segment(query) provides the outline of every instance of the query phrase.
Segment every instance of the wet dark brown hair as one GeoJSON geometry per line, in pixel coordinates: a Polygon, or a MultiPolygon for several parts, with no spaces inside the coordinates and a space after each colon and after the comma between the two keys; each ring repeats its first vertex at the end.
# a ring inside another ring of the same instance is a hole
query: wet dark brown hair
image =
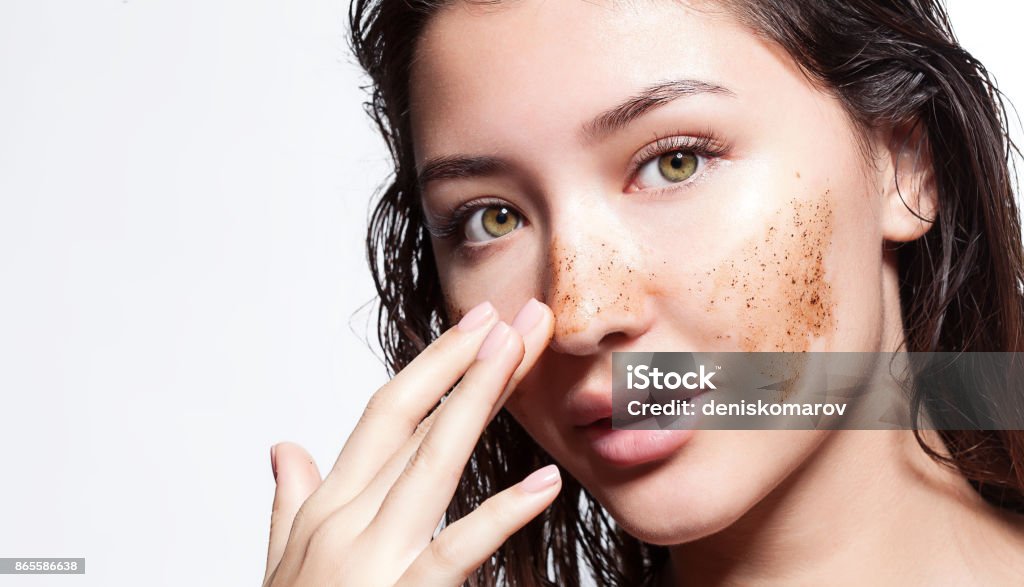
{"type": "MultiPolygon", "coordinates": [[[[840,2],[821,0],[725,0],[722,4],[758,34],[781,45],[815,82],[838,98],[860,130],[911,125],[922,130],[933,164],[939,205],[932,228],[921,238],[898,247],[900,292],[908,351],[1024,351],[1024,253],[1011,173],[1012,151],[1003,99],[986,69],[958,44],[939,0],[856,0],[840,2]]],[[[350,15],[352,49],[370,79],[372,96],[366,106],[390,150],[395,170],[372,213],[367,241],[369,259],[380,301],[378,335],[391,372],[398,372],[449,324],[431,247],[420,210],[409,117],[409,75],[415,44],[426,22],[451,0],[352,0],[350,15]]],[[[593,498],[566,473],[562,493],[547,512],[511,538],[469,583],[476,585],[579,585],[585,573],[602,585],[636,585],[651,582],[668,555],[665,549],[644,543],[622,532],[593,498]]],[[[941,433],[945,446],[936,448],[918,439],[930,456],[958,470],[988,502],[1009,510],[1024,512],[1024,431],[949,431],[941,433]]],[[[505,411],[485,430],[448,511],[450,521],[473,511],[487,496],[514,483],[534,469],[553,461],[505,411]]],[[[1010,388],[999,405],[1024,411],[1024,398],[1010,388]]]]}

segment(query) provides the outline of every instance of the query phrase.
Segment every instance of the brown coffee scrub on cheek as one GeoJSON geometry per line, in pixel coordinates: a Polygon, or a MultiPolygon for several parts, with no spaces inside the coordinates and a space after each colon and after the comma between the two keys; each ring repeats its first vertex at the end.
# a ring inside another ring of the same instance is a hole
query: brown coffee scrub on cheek
{"type": "Polygon", "coordinates": [[[826,278],[825,257],[832,243],[833,219],[830,190],[826,189],[820,197],[809,199],[792,198],[787,208],[778,210],[769,220],[765,231],[742,246],[738,255],[707,271],[705,277],[714,284],[706,308],[708,312],[730,312],[736,316],[737,331],[717,336],[717,339],[735,339],[743,351],[803,352],[810,350],[814,339],[828,339],[837,328],[832,286],[826,278]]]}

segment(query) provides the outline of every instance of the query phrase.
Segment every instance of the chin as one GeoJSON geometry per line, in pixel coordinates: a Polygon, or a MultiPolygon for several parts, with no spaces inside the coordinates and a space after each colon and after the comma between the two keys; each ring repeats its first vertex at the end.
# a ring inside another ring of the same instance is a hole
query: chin
{"type": "Polygon", "coordinates": [[[668,459],[630,470],[594,467],[580,481],[605,508],[622,529],[636,538],[651,544],[666,546],[696,541],[727,529],[753,510],[801,465],[823,437],[812,431],[697,431],[692,442],[668,459]]]}
{"type": "Polygon", "coordinates": [[[743,495],[742,491],[701,487],[699,477],[686,480],[670,466],[647,474],[621,486],[596,488],[592,492],[621,528],[634,537],[651,544],[667,546],[695,541],[723,530],[736,521],[756,503],[756,499],[743,495]]]}

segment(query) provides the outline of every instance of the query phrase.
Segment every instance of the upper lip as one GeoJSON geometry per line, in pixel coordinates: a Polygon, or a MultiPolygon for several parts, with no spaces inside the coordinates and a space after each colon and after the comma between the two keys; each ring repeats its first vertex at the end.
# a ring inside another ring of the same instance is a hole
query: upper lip
{"type": "MultiPolygon", "coordinates": [[[[610,372],[595,371],[584,375],[568,392],[565,404],[569,422],[575,427],[587,427],[598,421],[613,418],[613,381],[610,372]]],[[[633,399],[647,402],[651,395],[649,390],[628,390],[620,388],[614,391],[620,401],[633,399]]],[[[696,396],[702,394],[704,390],[688,390],[681,388],[672,392],[673,397],[679,399],[691,399],[696,396]]],[[[610,356],[605,359],[609,365],[612,361],[610,356]]],[[[626,348],[616,350],[632,350],[626,348]]]]}
{"type": "MultiPolygon", "coordinates": [[[[571,390],[567,397],[567,409],[570,423],[576,427],[586,427],[598,421],[613,418],[613,384],[609,378],[598,383],[593,380],[586,381],[571,390]]],[[[615,393],[627,393],[636,394],[641,397],[646,397],[646,393],[637,391],[615,390],[615,393]]]]}
{"type": "MultiPolygon", "coordinates": [[[[610,382],[603,385],[587,386],[572,391],[567,398],[567,409],[570,423],[575,427],[586,427],[598,421],[613,417],[612,385],[610,382]]],[[[689,400],[706,392],[702,389],[687,390],[681,388],[670,392],[675,399],[689,400]]],[[[621,394],[626,393],[631,395],[630,399],[637,399],[641,401],[647,401],[650,396],[647,390],[628,390],[620,389],[615,392],[621,394]]],[[[621,396],[619,401],[626,401],[621,396]]]]}
{"type": "Polygon", "coordinates": [[[576,427],[586,427],[600,420],[612,417],[613,411],[611,392],[597,389],[588,389],[570,395],[568,410],[570,423],[576,427]]]}

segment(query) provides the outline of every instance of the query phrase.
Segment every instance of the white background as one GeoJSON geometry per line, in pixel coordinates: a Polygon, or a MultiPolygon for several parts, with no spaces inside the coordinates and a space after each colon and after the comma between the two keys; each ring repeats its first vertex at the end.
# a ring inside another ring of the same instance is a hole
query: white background
{"type": "MultiPolygon", "coordinates": [[[[388,171],[384,148],[361,108],[360,74],[346,50],[346,0],[0,0],[0,556],[85,556],[86,576],[0,576],[0,585],[257,585],[262,577],[273,484],[267,449],[277,440],[292,439],[310,448],[323,470],[329,468],[368,396],[386,377],[373,343],[374,315],[359,308],[374,297],[362,246],[370,196],[388,171]]],[[[1010,98],[1024,104],[1024,68],[1019,67],[1021,9],[1008,2],[950,1],[951,18],[964,46],[986,63],[1010,98]]]]}

